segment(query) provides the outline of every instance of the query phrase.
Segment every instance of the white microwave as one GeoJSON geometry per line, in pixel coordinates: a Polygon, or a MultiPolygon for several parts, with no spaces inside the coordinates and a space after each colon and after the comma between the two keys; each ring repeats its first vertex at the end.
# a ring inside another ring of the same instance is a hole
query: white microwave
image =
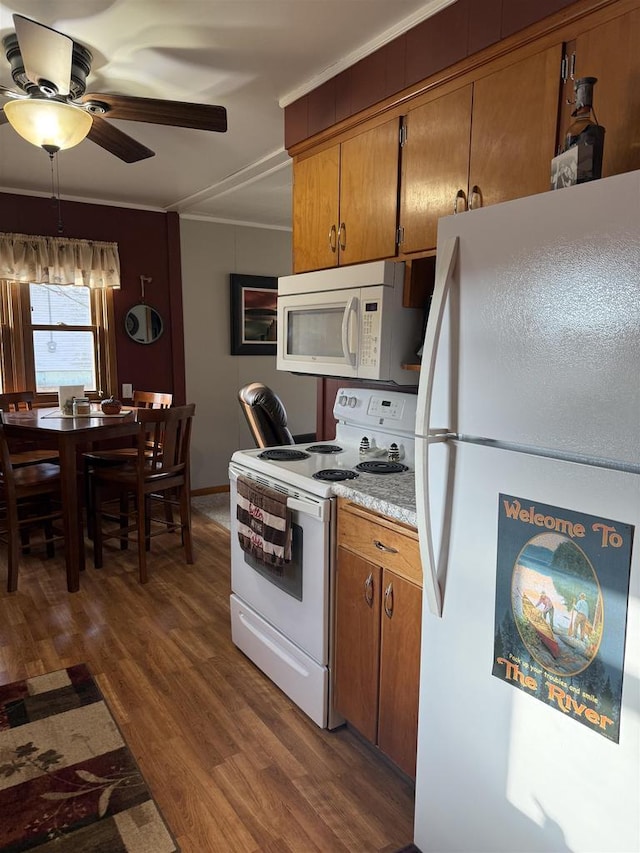
{"type": "Polygon", "coordinates": [[[403,308],[404,262],[381,261],[283,277],[278,280],[278,306],[277,369],[297,373],[384,381],[404,385],[416,385],[418,380],[418,372],[403,369],[403,364],[416,363],[416,353],[421,344],[423,313],[420,309],[403,308]]]}

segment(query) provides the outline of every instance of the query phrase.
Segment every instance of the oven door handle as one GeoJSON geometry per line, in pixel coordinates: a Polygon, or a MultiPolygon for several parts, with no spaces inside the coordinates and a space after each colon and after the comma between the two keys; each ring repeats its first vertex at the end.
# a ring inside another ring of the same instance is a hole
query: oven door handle
{"type": "MultiPolygon", "coordinates": [[[[306,515],[324,522],[328,520],[330,516],[330,500],[313,501],[298,497],[287,496],[287,507],[293,511],[297,511],[306,515]]],[[[231,463],[228,470],[230,479],[237,481],[238,476],[242,474],[242,471],[231,463]]]]}
{"type": "Polygon", "coordinates": [[[316,518],[324,522],[328,516],[328,502],[324,501],[318,503],[299,498],[287,497],[287,508],[297,511],[309,516],[316,518]]]}

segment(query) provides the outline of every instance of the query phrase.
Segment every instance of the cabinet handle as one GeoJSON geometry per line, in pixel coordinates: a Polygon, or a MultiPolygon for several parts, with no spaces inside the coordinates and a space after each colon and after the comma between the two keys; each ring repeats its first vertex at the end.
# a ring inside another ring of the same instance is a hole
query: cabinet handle
{"type": "Polygon", "coordinates": [[[337,233],[335,224],[330,227],[329,233],[329,246],[331,251],[335,253],[337,249],[337,233]]]}
{"type": "Polygon", "coordinates": [[[384,596],[384,609],[386,616],[390,619],[392,618],[394,605],[393,594],[393,590],[392,583],[389,584],[385,591],[384,596]]]}
{"type": "Polygon", "coordinates": [[[366,602],[369,607],[373,606],[374,593],[373,586],[373,575],[371,572],[366,579],[364,585],[364,597],[366,602]]]}
{"type": "Polygon", "coordinates": [[[470,193],[469,208],[471,210],[483,207],[482,206],[482,194],[480,189],[478,185],[474,185],[470,193]],[[479,201],[476,204],[476,198],[479,201]]]}
{"type": "Polygon", "coordinates": [[[344,222],[341,222],[340,224],[338,233],[339,245],[340,250],[345,250],[346,246],[346,226],[344,222]]]}
{"type": "Polygon", "coordinates": [[[466,211],[468,208],[466,195],[463,189],[459,189],[456,195],[454,203],[453,211],[454,215],[459,213],[458,206],[459,201],[461,198],[464,202],[464,210],[466,211]]]}
{"type": "Polygon", "coordinates": [[[392,547],[384,545],[383,543],[378,540],[373,540],[373,543],[377,549],[387,553],[397,554],[398,550],[392,547]]]}

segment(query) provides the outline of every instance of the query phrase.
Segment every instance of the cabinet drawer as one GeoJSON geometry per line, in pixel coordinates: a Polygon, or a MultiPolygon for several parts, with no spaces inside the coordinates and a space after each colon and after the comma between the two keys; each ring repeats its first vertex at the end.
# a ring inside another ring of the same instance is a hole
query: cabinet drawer
{"type": "Polygon", "coordinates": [[[351,503],[341,501],[338,519],[338,544],[360,555],[371,562],[394,572],[412,582],[422,586],[422,573],[417,532],[412,528],[351,503]]]}

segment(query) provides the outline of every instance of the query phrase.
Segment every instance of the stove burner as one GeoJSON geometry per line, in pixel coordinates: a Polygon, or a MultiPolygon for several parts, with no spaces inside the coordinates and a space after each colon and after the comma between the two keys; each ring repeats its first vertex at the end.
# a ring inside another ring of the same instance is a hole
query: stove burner
{"type": "Polygon", "coordinates": [[[375,474],[386,474],[403,472],[409,470],[408,467],[400,463],[380,460],[372,460],[359,463],[355,466],[358,471],[375,474]]]}
{"type": "Polygon", "coordinates": [[[299,450],[287,449],[278,448],[280,449],[268,449],[259,454],[258,453],[258,458],[274,461],[296,461],[309,458],[309,454],[299,450]]]}
{"type": "Polygon", "coordinates": [[[312,477],[318,480],[335,482],[345,480],[357,478],[359,475],[352,470],[344,469],[323,469],[313,474],[312,477]]]}
{"type": "Polygon", "coordinates": [[[314,444],[314,445],[307,447],[306,450],[311,453],[328,454],[333,454],[342,452],[343,448],[337,445],[332,445],[314,444]]]}

